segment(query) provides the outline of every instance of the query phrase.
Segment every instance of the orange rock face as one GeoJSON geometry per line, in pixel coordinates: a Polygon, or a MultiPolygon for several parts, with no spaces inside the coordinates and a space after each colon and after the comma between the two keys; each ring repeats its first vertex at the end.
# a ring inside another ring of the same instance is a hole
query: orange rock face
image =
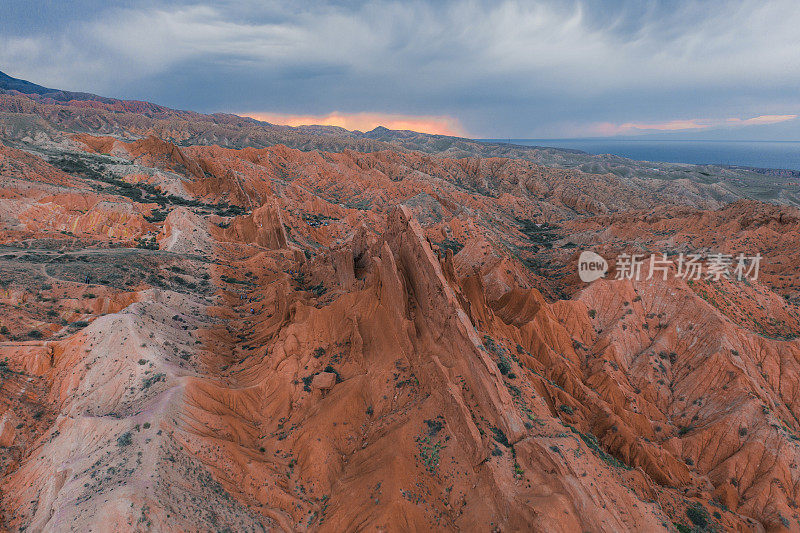
{"type": "Polygon", "coordinates": [[[798,211],[741,197],[721,186],[542,167],[531,158],[464,157],[291,130],[256,130],[254,123],[219,116],[227,136],[239,128],[260,142],[244,148],[185,142],[221,132],[201,130],[209,119],[147,104],[96,100],[72,102],[0,94],[0,109],[23,118],[0,137],[0,450],[2,527],[15,531],[223,530],[248,531],[797,531],[800,484],[800,315],[797,308],[798,211]],[[586,248],[611,259],[619,253],[761,253],[764,262],[759,280],[601,279],[586,285],[577,276],[578,253],[586,248]],[[281,134],[290,142],[303,150],[277,144],[281,134]]]}

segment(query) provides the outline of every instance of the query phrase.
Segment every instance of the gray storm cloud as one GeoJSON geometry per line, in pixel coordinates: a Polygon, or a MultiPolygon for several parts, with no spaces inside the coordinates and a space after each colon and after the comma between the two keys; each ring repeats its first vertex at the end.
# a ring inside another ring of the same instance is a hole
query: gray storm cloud
{"type": "Polygon", "coordinates": [[[626,134],[623,125],[651,125],[656,132],[662,124],[713,124],[715,128],[743,127],[758,116],[795,116],[800,106],[796,88],[800,82],[800,47],[796,46],[800,12],[793,0],[716,2],[712,4],[686,1],[654,2],[347,2],[282,5],[245,2],[202,4],[148,2],[137,5],[84,1],[54,20],[45,16],[35,22],[37,10],[12,0],[11,19],[2,24],[0,36],[0,70],[46,85],[146,100],[202,111],[242,111],[273,113],[381,113],[450,116],[475,136],[525,137],[626,134]]]}

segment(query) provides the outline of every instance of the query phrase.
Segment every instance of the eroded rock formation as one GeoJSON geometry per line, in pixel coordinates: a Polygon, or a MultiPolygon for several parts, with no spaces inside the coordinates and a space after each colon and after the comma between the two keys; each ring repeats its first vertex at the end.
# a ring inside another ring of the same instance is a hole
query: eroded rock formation
{"type": "Polygon", "coordinates": [[[800,322],[797,306],[797,210],[747,199],[724,183],[596,173],[537,165],[541,150],[522,158],[426,153],[374,138],[265,127],[234,117],[209,118],[142,103],[13,94],[0,95],[0,109],[20,118],[0,129],[0,266],[0,448],[2,526],[14,531],[221,530],[251,531],[460,530],[512,531],[789,531],[798,530],[800,322]],[[602,254],[719,252],[764,255],[759,280],[603,279],[584,285],[576,275],[577,256],[585,248],[602,254]],[[244,146],[246,137],[284,139],[294,148],[265,142],[244,146]]]}

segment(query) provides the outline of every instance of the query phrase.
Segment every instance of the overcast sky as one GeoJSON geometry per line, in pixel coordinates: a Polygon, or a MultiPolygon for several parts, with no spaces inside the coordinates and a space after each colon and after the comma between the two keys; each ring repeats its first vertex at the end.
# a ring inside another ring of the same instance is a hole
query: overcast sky
{"type": "Polygon", "coordinates": [[[326,122],[369,130],[375,123],[488,138],[549,138],[624,135],[658,132],[692,137],[800,140],[800,7],[797,0],[690,1],[686,0],[531,1],[327,2],[265,2],[250,0],[201,2],[85,0],[3,0],[0,19],[0,71],[47,86],[155,102],[172,107],[207,112],[223,111],[259,116],[271,121],[291,123],[326,122]]]}

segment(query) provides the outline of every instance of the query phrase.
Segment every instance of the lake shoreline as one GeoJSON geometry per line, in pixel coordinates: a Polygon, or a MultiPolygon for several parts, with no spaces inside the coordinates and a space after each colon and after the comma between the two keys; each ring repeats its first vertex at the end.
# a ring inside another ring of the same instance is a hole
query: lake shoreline
{"type": "Polygon", "coordinates": [[[787,177],[800,177],[800,141],[732,141],[710,140],[660,140],[596,139],[511,139],[477,139],[484,142],[577,151],[593,155],[611,155],[639,161],[696,165],[712,165],[740,169],[752,170],[787,171],[787,177]]]}

